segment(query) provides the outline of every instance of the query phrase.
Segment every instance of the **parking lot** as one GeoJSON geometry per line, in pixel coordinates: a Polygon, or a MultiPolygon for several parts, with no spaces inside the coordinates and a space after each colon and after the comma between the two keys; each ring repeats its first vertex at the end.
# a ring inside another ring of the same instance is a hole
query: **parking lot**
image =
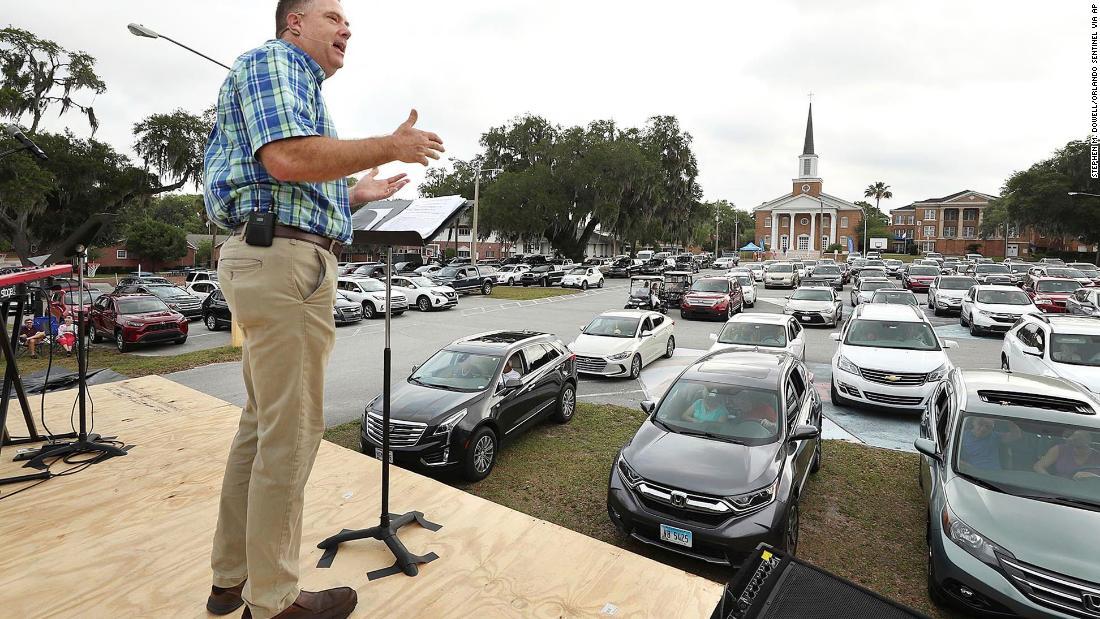
{"type": "MultiPolygon", "coordinates": [[[[528,329],[554,333],[568,343],[591,318],[601,312],[621,308],[627,297],[627,281],[608,279],[605,288],[567,296],[529,301],[507,301],[479,296],[462,296],[458,308],[440,312],[410,311],[393,319],[392,349],[394,381],[402,380],[413,364],[419,364],[438,349],[460,337],[497,329],[528,329]]],[[[384,344],[384,320],[376,319],[338,328],[337,341],[327,371],[325,417],[328,426],[358,419],[365,403],[382,390],[382,352],[384,344]]],[[[830,363],[836,344],[828,336],[834,330],[827,327],[808,327],[806,361],[813,374],[827,420],[825,437],[853,440],[880,447],[912,451],[920,414],[833,407],[829,397],[831,374],[830,363]]],[[[643,399],[657,399],[680,370],[710,346],[709,334],[718,332],[722,323],[715,321],[684,320],[673,310],[678,353],[673,358],[658,360],[645,368],[639,380],[583,378],[578,390],[580,401],[635,407],[643,399]]],[[[940,336],[960,344],[947,352],[955,365],[966,369],[999,367],[1000,337],[973,337],[959,325],[957,317],[935,317],[925,310],[940,336]]],[[[242,406],[245,396],[238,363],[201,367],[169,375],[170,379],[242,406]]],[[[229,344],[227,331],[210,332],[199,322],[193,322],[187,344],[146,350],[136,354],[171,354],[229,344]]],[[[756,306],[746,312],[781,312],[788,290],[765,290],[759,285],[756,306]]],[[[850,315],[847,288],[843,294],[846,315],[850,315]]]]}

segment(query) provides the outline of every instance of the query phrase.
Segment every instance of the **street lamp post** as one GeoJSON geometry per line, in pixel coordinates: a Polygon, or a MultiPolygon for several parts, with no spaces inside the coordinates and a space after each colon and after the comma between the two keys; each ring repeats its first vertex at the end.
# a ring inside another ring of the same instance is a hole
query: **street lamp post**
{"type": "Polygon", "coordinates": [[[714,254],[716,260],[719,256],[719,203],[716,202],[715,223],[715,249],[714,254]]]}
{"type": "Polygon", "coordinates": [[[479,187],[480,183],[480,177],[482,172],[499,172],[503,170],[498,168],[483,169],[479,163],[475,173],[475,184],[474,201],[471,232],[471,264],[477,265],[478,259],[477,244],[478,228],[479,187]]]}
{"type": "Polygon", "coordinates": [[[130,23],[127,27],[132,34],[139,37],[155,39],[162,38],[212,62],[228,70],[230,67],[192,48],[142,25],[134,23],[130,23]]]}

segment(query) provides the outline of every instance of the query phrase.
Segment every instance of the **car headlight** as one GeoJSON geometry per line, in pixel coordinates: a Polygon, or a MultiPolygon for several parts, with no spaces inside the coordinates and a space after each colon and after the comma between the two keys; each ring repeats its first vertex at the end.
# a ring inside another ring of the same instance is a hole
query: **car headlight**
{"type": "Polygon", "coordinates": [[[926,382],[933,382],[941,380],[946,374],[949,368],[946,363],[937,368],[931,372],[927,374],[926,378],[926,382]]]}
{"type": "Polygon", "coordinates": [[[623,481],[632,487],[643,481],[643,478],[632,469],[620,453],[617,463],[617,468],[623,481]]]}
{"type": "Polygon", "coordinates": [[[852,362],[842,355],[840,355],[837,364],[839,369],[846,372],[859,375],[859,368],[852,362]]]}
{"type": "Polygon", "coordinates": [[[790,308],[785,307],[783,311],[784,314],[793,314],[794,312],[794,310],[790,308]]]}
{"type": "Polygon", "coordinates": [[[468,409],[463,409],[446,418],[444,421],[439,424],[433,434],[437,436],[442,435],[447,436],[449,443],[449,437],[451,432],[454,428],[468,413],[468,409]]]}
{"type": "Polygon", "coordinates": [[[612,355],[607,356],[606,358],[613,361],[624,360],[632,355],[632,351],[624,351],[626,352],[619,353],[612,355]]]}
{"type": "Polygon", "coordinates": [[[984,310],[980,310],[979,308],[978,313],[984,316],[992,316],[993,314],[994,313],[984,310]]]}
{"type": "Polygon", "coordinates": [[[1001,554],[1012,556],[1006,549],[993,542],[961,520],[945,504],[941,512],[941,519],[943,530],[954,543],[984,563],[999,569],[999,562],[996,555],[1001,554]]]}
{"type": "Polygon", "coordinates": [[[772,503],[775,499],[780,479],[779,475],[769,486],[750,492],[724,498],[724,502],[732,508],[737,513],[742,514],[760,509],[772,503]]]}

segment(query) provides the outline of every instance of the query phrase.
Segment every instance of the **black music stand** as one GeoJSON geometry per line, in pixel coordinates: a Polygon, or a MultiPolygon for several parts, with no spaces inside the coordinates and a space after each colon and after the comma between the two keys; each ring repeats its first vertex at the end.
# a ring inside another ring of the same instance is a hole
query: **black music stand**
{"type": "Polygon", "coordinates": [[[422,512],[414,511],[403,514],[389,514],[390,402],[391,358],[391,289],[394,245],[423,246],[449,224],[469,203],[458,196],[412,201],[385,201],[368,204],[356,212],[352,220],[354,243],[385,245],[387,253],[386,282],[385,343],[383,357],[383,400],[381,462],[382,466],[381,510],[378,526],[357,530],[345,530],[320,542],[318,548],[326,550],[317,567],[329,567],[340,543],[360,539],[375,539],[384,542],[395,557],[395,563],[390,567],[368,572],[368,581],[403,572],[409,576],[416,576],[420,570],[417,566],[439,558],[433,551],[424,555],[413,555],[398,537],[398,529],[415,521],[422,527],[434,532],[440,529],[441,525],[428,521],[422,512]]]}
{"type": "MultiPolygon", "coordinates": [[[[78,380],[79,429],[76,441],[66,444],[54,446],[47,445],[24,466],[44,471],[49,468],[45,463],[46,459],[55,458],[84,453],[98,453],[105,458],[127,455],[125,450],[110,444],[102,442],[99,434],[89,434],[87,424],[87,357],[86,324],[82,302],[78,306],[77,346],[78,380]]],[[[114,215],[104,213],[94,215],[86,221],[64,241],[54,249],[46,263],[73,257],[77,258],[78,274],[78,291],[82,296],[84,289],[83,278],[87,260],[87,245],[93,241],[103,227],[113,219],[114,215]]]]}

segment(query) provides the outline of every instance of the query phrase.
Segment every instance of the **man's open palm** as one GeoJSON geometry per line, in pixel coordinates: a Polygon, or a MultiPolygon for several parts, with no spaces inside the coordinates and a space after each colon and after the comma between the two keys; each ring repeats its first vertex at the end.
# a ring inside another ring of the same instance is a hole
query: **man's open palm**
{"type": "Polygon", "coordinates": [[[350,203],[356,205],[389,198],[410,182],[404,173],[383,179],[377,178],[379,172],[377,168],[372,168],[367,174],[360,178],[350,192],[350,203]]]}

